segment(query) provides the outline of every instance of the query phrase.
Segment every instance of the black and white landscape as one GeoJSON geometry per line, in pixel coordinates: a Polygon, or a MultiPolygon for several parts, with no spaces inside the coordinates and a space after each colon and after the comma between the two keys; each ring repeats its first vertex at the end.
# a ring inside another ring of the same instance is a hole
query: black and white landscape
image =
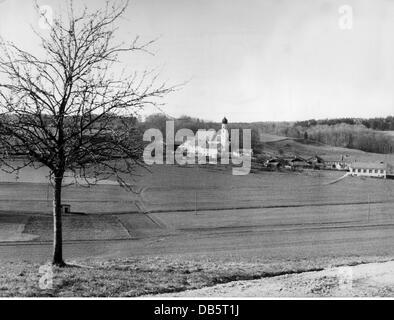
{"type": "Polygon", "coordinates": [[[0,297],[394,297],[394,283],[394,41],[390,40],[394,24],[394,3],[389,1],[285,0],[224,0],[46,1],[0,1],[0,297]]]}

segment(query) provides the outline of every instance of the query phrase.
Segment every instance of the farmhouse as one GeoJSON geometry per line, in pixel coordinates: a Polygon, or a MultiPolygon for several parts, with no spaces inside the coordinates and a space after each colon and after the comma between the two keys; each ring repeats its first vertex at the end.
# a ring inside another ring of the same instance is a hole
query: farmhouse
{"type": "Polygon", "coordinates": [[[349,167],[349,171],[352,176],[362,176],[369,177],[382,178],[386,178],[387,172],[387,166],[386,164],[382,162],[378,163],[373,163],[353,162],[349,167]]]}
{"type": "Polygon", "coordinates": [[[315,155],[315,156],[308,159],[308,163],[312,166],[312,168],[316,169],[320,169],[324,168],[325,164],[324,159],[320,157],[317,155],[315,155]]]}
{"type": "Polygon", "coordinates": [[[346,155],[341,155],[340,157],[336,155],[326,155],[321,157],[319,157],[323,160],[325,169],[348,170],[347,169],[349,168],[350,160],[350,156],[346,155]]]}
{"type": "Polygon", "coordinates": [[[293,168],[305,168],[310,167],[309,163],[304,159],[298,156],[296,156],[290,160],[289,161],[290,166],[293,168]]]}
{"type": "Polygon", "coordinates": [[[287,165],[289,165],[287,161],[281,158],[271,158],[265,162],[265,166],[272,169],[278,169],[283,167],[287,165]]]}

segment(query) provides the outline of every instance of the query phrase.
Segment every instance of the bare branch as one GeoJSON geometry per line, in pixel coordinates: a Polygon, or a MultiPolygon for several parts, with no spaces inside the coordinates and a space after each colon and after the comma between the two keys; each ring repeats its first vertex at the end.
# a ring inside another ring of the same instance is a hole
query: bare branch
{"type": "Polygon", "coordinates": [[[4,83],[0,83],[0,151],[3,155],[0,163],[10,169],[14,160],[23,156],[26,160],[23,165],[41,164],[50,168],[53,177],[64,176],[74,177],[74,183],[95,184],[104,179],[112,179],[118,182],[121,186],[132,189],[130,181],[136,167],[142,166],[142,135],[136,128],[136,117],[139,111],[147,105],[154,105],[160,108],[158,100],[178,88],[161,84],[157,85],[158,75],[155,70],[135,71],[129,76],[114,77],[112,73],[113,65],[119,63],[119,55],[138,51],[150,54],[149,48],[156,40],[141,42],[138,35],[129,43],[117,42],[115,37],[117,30],[115,24],[124,13],[128,5],[128,1],[121,3],[106,2],[104,8],[90,13],[86,7],[78,14],[70,0],[66,17],[60,15],[54,18],[49,34],[36,32],[45,53],[45,57],[38,57],[9,42],[0,41],[0,71],[8,80],[4,83]]]}

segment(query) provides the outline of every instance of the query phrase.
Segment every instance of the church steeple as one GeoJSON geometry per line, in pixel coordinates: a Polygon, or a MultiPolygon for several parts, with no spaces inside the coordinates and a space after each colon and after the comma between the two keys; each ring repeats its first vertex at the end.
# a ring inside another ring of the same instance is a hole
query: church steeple
{"type": "Polygon", "coordinates": [[[221,152],[228,152],[229,150],[229,134],[227,124],[228,126],[228,121],[226,117],[225,116],[222,120],[222,127],[220,132],[220,136],[221,152]]]}
{"type": "Polygon", "coordinates": [[[224,129],[228,129],[227,128],[228,121],[226,117],[225,116],[222,120],[222,130],[224,129]]]}

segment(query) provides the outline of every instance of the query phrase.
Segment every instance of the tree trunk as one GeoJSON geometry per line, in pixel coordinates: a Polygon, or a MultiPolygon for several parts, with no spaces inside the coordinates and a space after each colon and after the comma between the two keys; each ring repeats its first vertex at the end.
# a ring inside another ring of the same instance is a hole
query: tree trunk
{"type": "Polygon", "coordinates": [[[64,266],[65,264],[63,260],[62,245],[62,228],[61,205],[61,198],[62,184],[63,176],[55,176],[54,198],[53,201],[53,222],[54,230],[53,228],[54,233],[53,252],[53,260],[51,264],[59,266],[64,266]]]}

